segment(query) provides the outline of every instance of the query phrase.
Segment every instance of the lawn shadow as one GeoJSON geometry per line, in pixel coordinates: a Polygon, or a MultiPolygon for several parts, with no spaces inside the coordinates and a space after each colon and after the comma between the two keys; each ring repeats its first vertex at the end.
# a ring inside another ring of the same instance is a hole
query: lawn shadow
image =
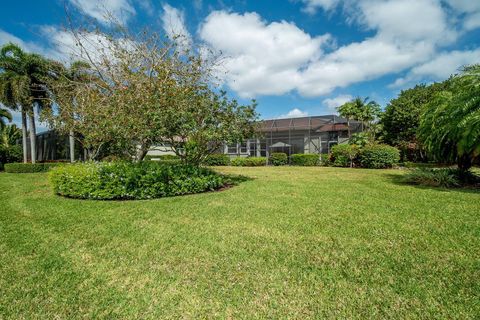
{"type": "Polygon", "coordinates": [[[457,192],[475,194],[480,194],[480,188],[475,186],[447,188],[443,187],[430,186],[411,183],[406,181],[405,177],[403,175],[388,173],[382,175],[389,179],[392,183],[397,185],[411,187],[419,189],[428,190],[432,190],[446,193],[457,192]]]}

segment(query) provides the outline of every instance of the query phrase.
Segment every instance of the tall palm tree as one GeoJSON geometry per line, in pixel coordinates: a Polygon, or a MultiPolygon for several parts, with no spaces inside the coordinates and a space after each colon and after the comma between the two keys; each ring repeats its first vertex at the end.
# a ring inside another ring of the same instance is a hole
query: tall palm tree
{"type": "Polygon", "coordinates": [[[17,45],[10,43],[3,46],[0,51],[0,100],[4,105],[13,110],[20,110],[22,114],[22,134],[24,157],[26,163],[27,127],[26,121],[27,115],[29,120],[30,134],[31,162],[36,163],[36,135],[35,116],[36,110],[50,106],[50,102],[46,85],[46,80],[49,75],[49,61],[38,54],[26,53],[17,45]]]}
{"type": "Polygon", "coordinates": [[[0,130],[3,130],[6,126],[6,121],[7,119],[9,123],[10,122],[12,121],[12,116],[10,112],[6,109],[0,108],[0,130]]]}

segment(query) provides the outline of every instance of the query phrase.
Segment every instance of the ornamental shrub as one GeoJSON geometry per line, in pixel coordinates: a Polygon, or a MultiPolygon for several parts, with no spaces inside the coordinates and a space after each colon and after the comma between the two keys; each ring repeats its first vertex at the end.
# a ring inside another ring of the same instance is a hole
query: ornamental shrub
{"type": "Polygon", "coordinates": [[[277,166],[286,165],[288,162],[288,158],[286,153],[271,153],[269,157],[269,163],[272,165],[277,166]]]}
{"type": "Polygon", "coordinates": [[[138,163],[124,162],[81,163],[56,168],[50,172],[50,181],[55,193],[64,196],[74,198],[110,200],[117,199],[148,199],[196,193],[219,189],[225,185],[226,178],[210,169],[187,165],[166,165],[161,162],[146,161],[138,163]]]}
{"type": "Polygon", "coordinates": [[[456,168],[417,168],[411,170],[403,176],[404,181],[408,183],[427,186],[438,187],[451,188],[463,186],[477,186],[480,182],[480,177],[469,171],[466,173],[456,168]]]}
{"type": "Polygon", "coordinates": [[[52,162],[50,163],[34,163],[36,164],[28,163],[8,163],[4,165],[5,172],[12,173],[30,173],[45,172],[50,170],[51,168],[64,165],[66,164],[59,162],[52,162]]]}
{"type": "Polygon", "coordinates": [[[265,166],[266,164],[266,157],[239,157],[235,158],[232,158],[230,162],[232,166],[245,166],[249,167],[260,166],[265,166]]]}
{"type": "Polygon", "coordinates": [[[23,154],[22,147],[19,145],[12,145],[10,146],[0,145],[0,164],[4,164],[9,163],[22,161],[23,154]]]}
{"type": "Polygon", "coordinates": [[[359,152],[359,148],[355,145],[345,144],[340,144],[332,147],[330,155],[330,161],[333,166],[340,167],[353,167],[355,163],[356,158],[359,152]]]}
{"type": "Polygon", "coordinates": [[[384,168],[390,168],[398,163],[400,158],[400,154],[398,149],[394,147],[382,144],[371,144],[367,145],[361,149],[358,155],[358,161],[361,167],[368,168],[373,168],[377,169],[384,168]]]}
{"type": "Polygon", "coordinates": [[[211,154],[204,160],[203,164],[209,166],[228,166],[230,163],[230,159],[228,155],[224,154],[211,154]]]}
{"type": "Polygon", "coordinates": [[[302,166],[315,166],[320,164],[320,158],[318,154],[292,154],[290,157],[290,163],[291,165],[302,166]]]}

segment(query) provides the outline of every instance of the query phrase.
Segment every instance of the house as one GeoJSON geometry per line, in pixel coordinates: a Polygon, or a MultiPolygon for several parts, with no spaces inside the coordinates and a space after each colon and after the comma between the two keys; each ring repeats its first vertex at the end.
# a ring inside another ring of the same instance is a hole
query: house
{"type": "Polygon", "coordinates": [[[258,132],[259,136],[241,143],[225,145],[223,149],[223,153],[231,157],[266,156],[274,152],[283,152],[289,155],[299,153],[328,154],[333,145],[347,142],[348,138],[349,124],[351,134],[356,133],[361,131],[361,124],[355,120],[348,123],[347,119],[334,115],[324,115],[307,117],[263,120],[259,123],[258,132]]]}

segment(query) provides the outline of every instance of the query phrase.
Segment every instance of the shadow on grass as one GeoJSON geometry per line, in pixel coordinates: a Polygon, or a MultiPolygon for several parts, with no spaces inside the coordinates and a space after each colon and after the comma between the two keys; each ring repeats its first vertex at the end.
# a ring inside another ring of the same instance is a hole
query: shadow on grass
{"type": "Polygon", "coordinates": [[[388,178],[391,182],[397,185],[411,187],[419,189],[428,190],[432,190],[445,193],[458,192],[476,194],[480,194],[480,187],[476,186],[469,186],[455,187],[449,188],[433,186],[417,184],[413,183],[407,181],[405,176],[397,174],[385,173],[384,176],[388,178]]]}
{"type": "Polygon", "coordinates": [[[226,184],[230,186],[235,186],[243,182],[250,181],[254,180],[254,178],[241,175],[233,174],[223,174],[224,178],[225,176],[226,184]]]}

